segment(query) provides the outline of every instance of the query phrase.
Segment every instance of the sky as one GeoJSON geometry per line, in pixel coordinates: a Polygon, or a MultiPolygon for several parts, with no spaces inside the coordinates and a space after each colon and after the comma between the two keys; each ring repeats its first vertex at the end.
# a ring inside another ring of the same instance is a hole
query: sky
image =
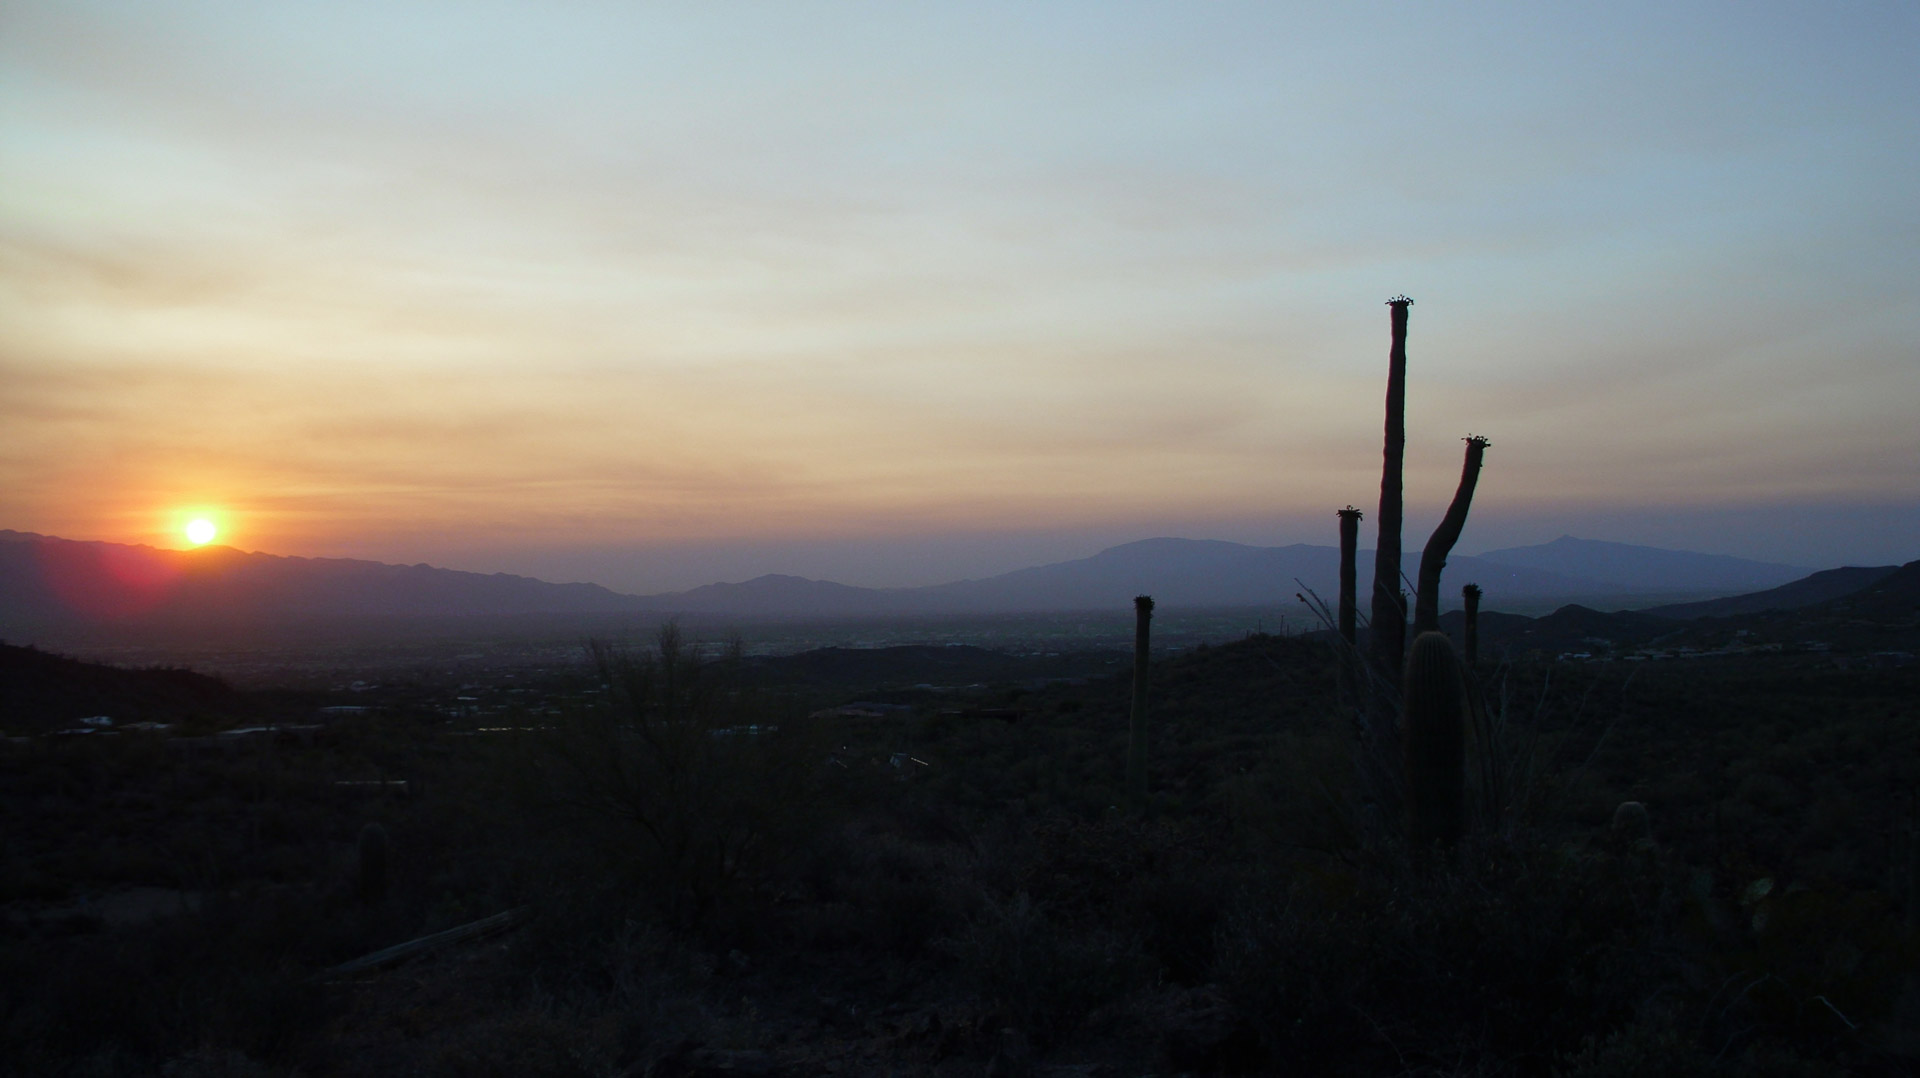
{"type": "Polygon", "coordinates": [[[1466,433],[1493,439],[1460,553],[1579,535],[1823,567],[1920,559],[1920,5],[1840,4],[781,3],[0,3],[0,528],[179,547],[185,521],[204,514],[240,549],[512,572],[646,592],[780,571],[874,586],[934,583],[1074,557],[1152,535],[1334,544],[1337,507],[1377,514],[1389,296],[1410,294],[1406,545],[1416,550],[1452,495],[1466,433]]]}

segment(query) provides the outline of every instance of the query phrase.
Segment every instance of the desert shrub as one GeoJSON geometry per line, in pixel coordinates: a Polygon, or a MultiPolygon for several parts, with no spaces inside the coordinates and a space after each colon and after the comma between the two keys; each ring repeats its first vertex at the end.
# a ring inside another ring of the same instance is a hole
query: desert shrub
{"type": "Polygon", "coordinates": [[[1081,1024],[1094,1009],[1117,1000],[1151,981],[1153,964],[1138,948],[1137,941],[1115,928],[1085,921],[1067,924],[1050,915],[1047,908],[1022,892],[1005,901],[990,900],[960,934],[941,942],[955,961],[960,981],[982,1001],[1004,1013],[1008,1023],[1044,1047],[1081,1024]]]}
{"type": "Polygon", "coordinates": [[[1752,1044],[1740,1051],[1710,1054],[1697,1041],[1676,1029],[1671,1014],[1647,1017],[1602,1038],[1587,1037],[1579,1050],[1558,1060],[1553,1072],[1556,1078],[1637,1078],[1656,1074],[1673,1078],[1838,1078],[1851,1072],[1839,1064],[1803,1056],[1789,1046],[1772,1043],[1752,1044]]]}
{"type": "Polygon", "coordinates": [[[54,1059],[76,1059],[89,1052],[150,1064],[210,1043],[236,1048],[259,1060],[285,1060],[309,1031],[315,1015],[323,1010],[323,993],[303,961],[321,950],[329,923],[314,918],[310,907],[282,902],[210,903],[198,912],[162,920],[140,930],[93,931],[71,938],[20,938],[0,952],[0,1040],[54,1059]]]}
{"type": "Polygon", "coordinates": [[[1554,1073],[1558,1078],[1640,1078],[1645,1075],[1660,1074],[1676,1078],[1713,1078],[1716,1072],[1712,1059],[1695,1041],[1680,1034],[1670,1021],[1647,1020],[1635,1022],[1604,1037],[1587,1036],[1578,1051],[1564,1054],[1557,1062],[1554,1073]]]}
{"type": "Polygon", "coordinates": [[[1322,1073],[1371,1073],[1456,1060],[1543,1060],[1578,1049],[1581,1036],[1625,1023],[1656,980],[1645,946],[1654,922],[1636,906],[1631,882],[1616,862],[1483,841],[1468,842],[1453,866],[1389,864],[1306,872],[1245,893],[1223,922],[1217,965],[1219,977],[1273,1054],[1322,1073]]]}
{"type": "Polygon", "coordinates": [[[749,688],[739,676],[739,648],[716,660],[703,660],[669,622],[650,651],[623,651],[604,644],[590,645],[593,665],[605,697],[599,706],[574,708],[542,741],[543,792],[550,802],[582,812],[611,844],[609,853],[638,870],[632,878],[659,912],[678,925],[708,924],[723,913],[734,913],[777,871],[790,866],[824,826],[826,801],[821,769],[825,747],[775,698],[749,688]]]}

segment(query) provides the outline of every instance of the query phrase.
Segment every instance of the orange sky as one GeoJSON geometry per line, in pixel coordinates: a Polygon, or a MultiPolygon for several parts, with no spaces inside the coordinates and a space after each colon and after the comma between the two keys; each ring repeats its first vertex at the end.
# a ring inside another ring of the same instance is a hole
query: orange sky
{"type": "Polygon", "coordinates": [[[1417,520],[1450,495],[1463,433],[1494,437],[1468,550],[1563,532],[1794,560],[1899,560],[1920,499],[1920,345],[1915,298],[1920,30],[1911,7],[1826,13],[1408,16],[1390,27],[1323,9],[1011,7],[885,13],[827,5],[759,12],[559,10],[64,4],[0,7],[0,527],[178,546],[186,513],[209,512],[242,548],[581,576],[628,588],[685,586],[706,572],[831,571],[854,583],[926,583],[1168,531],[1267,542],[1331,542],[1331,509],[1376,497],[1387,295],[1414,295],[1408,491],[1417,520]],[[841,539],[870,554],[837,562],[819,552],[841,539]],[[1773,523],[1734,531],[1713,523],[1743,512],[1773,523]]]}

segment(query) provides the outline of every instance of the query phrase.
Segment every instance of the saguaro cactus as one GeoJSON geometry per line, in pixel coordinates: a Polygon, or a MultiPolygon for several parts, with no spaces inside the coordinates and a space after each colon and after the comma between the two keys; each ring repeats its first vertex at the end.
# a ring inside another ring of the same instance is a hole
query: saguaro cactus
{"type": "Polygon", "coordinates": [[[1349,647],[1355,645],[1357,637],[1357,583],[1356,564],[1358,527],[1363,515],[1361,511],[1350,505],[1336,513],[1339,519],[1340,550],[1338,631],[1349,647]]]}
{"type": "Polygon", "coordinates": [[[1440,632],[1425,632],[1416,637],[1408,656],[1403,683],[1405,719],[1402,735],[1409,841],[1416,850],[1432,846],[1453,847],[1464,832],[1465,694],[1460,668],[1450,640],[1440,632]]]}
{"type": "Polygon", "coordinates": [[[1148,671],[1150,625],[1154,603],[1150,596],[1142,595],[1135,598],[1136,624],[1132,699],[1127,762],[1127,787],[1129,796],[1135,811],[1143,810],[1146,802],[1148,671]]]}
{"type": "Polygon", "coordinates": [[[1462,587],[1464,613],[1463,634],[1463,661],[1469,671],[1476,669],[1478,662],[1478,624],[1479,606],[1483,591],[1477,584],[1469,583],[1462,587]]]}
{"type": "Polygon", "coordinates": [[[1485,450],[1490,443],[1486,437],[1470,435],[1464,439],[1466,446],[1462,476],[1451,504],[1423,550],[1418,576],[1413,630],[1417,633],[1438,629],[1438,593],[1441,575],[1449,553],[1461,534],[1468,514],[1485,450]]]}
{"type": "Polygon", "coordinates": [[[1399,675],[1405,643],[1406,610],[1401,588],[1401,542],[1405,429],[1405,406],[1406,336],[1411,299],[1400,295],[1389,301],[1391,341],[1385,415],[1385,432],[1375,568],[1371,601],[1370,650],[1374,663],[1384,677],[1393,678],[1399,675]]]}

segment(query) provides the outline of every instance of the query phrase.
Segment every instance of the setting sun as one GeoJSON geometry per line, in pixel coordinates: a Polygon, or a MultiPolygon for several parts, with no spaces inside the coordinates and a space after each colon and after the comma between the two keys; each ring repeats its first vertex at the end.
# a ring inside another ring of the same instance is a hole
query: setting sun
{"type": "Polygon", "coordinates": [[[185,528],[185,535],[191,543],[197,546],[206,544],[214,538],[217,533],[217,529],[213,522],[204,518],[196,518],[187,524],[185,528]]]}

